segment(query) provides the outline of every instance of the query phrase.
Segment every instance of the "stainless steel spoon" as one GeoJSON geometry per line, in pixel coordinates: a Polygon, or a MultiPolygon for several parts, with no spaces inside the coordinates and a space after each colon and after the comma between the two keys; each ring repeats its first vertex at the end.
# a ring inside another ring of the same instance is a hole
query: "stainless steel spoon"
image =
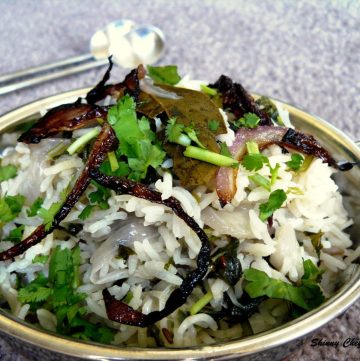
{"type": "Polygon", "coordinates": [[[113,62],[125,68],[131,68],[141,63],[148,64],[153,64],[161,58],[165,49],[165,38],[163,33],[159,28],[149,25],[137,25],[131,20],[125,19],[112,22],[103,29],[96,31],[91,38],[90,43],[90,54],[86,54],[44,65],[30,68],[7,74],[0,76],[0,95],[51,80],[85,71],[89,69],[105,65],[108,63],[108,56],[113,55],[113,62]]]}

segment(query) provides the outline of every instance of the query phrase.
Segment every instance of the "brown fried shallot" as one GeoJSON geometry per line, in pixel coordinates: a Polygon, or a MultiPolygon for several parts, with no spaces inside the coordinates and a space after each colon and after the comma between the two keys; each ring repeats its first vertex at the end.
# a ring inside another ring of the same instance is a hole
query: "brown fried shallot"
{"type": "Polygon", "coordinates": [[[39,226],[25,239],[7,250],[0,253],[0,261],[2,261],[13,258],[21,254],[39,242],[54,230],[67,215],[68,215],[72,208],[79,199],[88,186],[91,180],[89,176],[90,171],[96,169],[100,166],[108,152],[113,150],[118,146],[118,141],[112,129],[108,123],[105,123],[97,139],[94,144],[84,169],[75,184],[73,188],[58,212],[55,216],[50,228],[46,230],[44,225],[39,226]]]}

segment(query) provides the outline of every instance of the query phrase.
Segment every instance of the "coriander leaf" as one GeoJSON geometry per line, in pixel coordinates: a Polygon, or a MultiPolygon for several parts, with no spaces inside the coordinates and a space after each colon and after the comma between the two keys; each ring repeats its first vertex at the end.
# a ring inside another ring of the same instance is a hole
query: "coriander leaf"
{"type": "Polygon", "coordinates": [[[241,162],[242,166],[246,169],[250,171],[255,171],[260,170],[263,166],[265,164],[269,164],[269,161],[267,157],[260,153],[255,153],[257,154],[246,154],[243,158],[241,162]]]}
{"type": "Polygon", "coordinates": [[[22,236],[24,231],[25,226],[23,225],[21,225],[13,229],[9,232],[9,236],[2,240],[4,241],[8,241],[16,243],[18,243],[22,240],[22,236]]]}
{"type": "Polygon", "coordinates": [[[61,192],[60,197],[60,201],[58,202],[53,203],[48,209],[42,207],[38,210],[38,214],[43,220],[43,222],[45,226],[45,230],[48,231],[51,227],[53,223],[54,218],[61,208],[66,198],[66,190],[65,190],[61,192]]]}
{"type": "Polygon", "coordinates": [[[322,272],[309,259],[303,262],[304,270],[304,275],[302,278],[299,286],[292,285],[280,280],[270,278],[265,272],[252,268],[248,269],[244,271],[244,277],[247,282],[245,286],[245,290],[249,295],[252,298],[263,296],[267,296],[270,298],[274,298],[287,300],[308,311],[317,307],[324,301],[324,296],[318,283],[320,281],[322,272]]]}
{"type": "Polygon", "coordinates": [[[101,164],[100,169],[100,171],[105,174],[107,175],[114,176],[122,177],[126,177],[129,173],[130,172],[129,167],[127,163],[123,161],[118,161],[118,170],[117,168],[114,172],[111,168],[110,162],[109,161],[105,161],[101,164]]]}
{"type": "Polygon", "coordinates": [[[279,116],[277,108],[274,102],[271,101],[270,98],[263,96],[260,97],[260,98],[256,100],[256,102],[259,106],[261,110],[265,111],[275,123],[279,120],[278,119],[279,116]]]}
{"type": "Polygon", "coordinates": [[[160,147],[155,135],[152,131],[148,120],[144,116],[139,120],[137,119],[136,104],[133,98],[128,95],[126,95],[120,99],[118,103],[109,110],[108,115],[108,121],[112,126],[118,139],[120,144],[116,154],[118,158],[126,156],[128,160],[129,169],[129,173],[128,177],[137,181],[144,179],[147,173],[148,167],[158,168],[161,165],[166,154],[160,147]]]}
{"type": "Polygon", "coordinates": [[[177,141],[181,135],[185,126],[182,124],[176,122],[176,118],[170,118],[167,123],[167,125],[165,131],[166,139],[167,137],[168,141],[177,143],[177,141]]]}
{"type": "Polygon", "coordinates": [[[260,121],[260,119],[256,114],[252,113],[245,113],[243,117],[234,122],[234,125],[238,127],[242,127],[253,128],[257,127],[260,121]]]}
{"type": "Polygon", "coordinates": [[[94,181],[92,181],[92,185],[93,183],[97,188],[97,190],[89,194],[88,197],[91,203],[98,205],[101,209],[108,209],[109,207],[107,200],[108,200],[111,195],[111,190],[99,184],[94,181]]]}
{"type": "Polygon", "coordinates": [[[16,195],[18,196],[6,196],[2,198],[0,196],[0,226],[15,219],[20,212],[25,201],[25,197],[21,195],[16,195]]]}
{"type": "Polygon", "coordinates": [[[148,75],[153,79],[155,83],[162,84],[174,85],[178,83],[181,79],[179,75],[177,70],[177,66],[173,65],[163,66],[159,66],[157,67],[148,65],[147,67],[148,75]]]}
{"type": "Polygon", "coordinates": [[[28,287],[26,287],[19,290],[18,297],[19,301],[23,303],[29,303],[45,301],[52,295],[53,291],[53,290],[47,287],[42,287],[40,286],[36,287],[31,285],[28,287]]]}
{"type": "Polygon", "coordinates": [[[17,168],[13,165],[7,165],[5,166],[0,166],[0,182],[13,178],[17,175],[17,168]]]}
{"type": "Polygon", "coordinates": [[[249,179],[259,186],[263,187],[265,189],[270,192],[271,190],[271,184],[270,180],[266,178],[261,175],[256,173],[256,174],[253,175],[248,177],[249,179]]]}
{"type": "Polygon", "coordinates": [[[228,157],[232,158],[232,155],[226,143],[221,143],[220,146],[220,154],[228,157]]]}
{"type": "Polygon", "coordinates": [[[209,120],[208,123],[208,129],[209,129],[214,132],[216,132],[219,127],[219,122],[216,120],[209,120]]]}
{"type": "Polygon", "coordinates": [[[84,220],[88,218],[91,214],[92,211],[94,207],[94,205],[87,205],[82,211],[79,215],[79,219],[84,220]]]}
{"type": "Polygon", "coordinates": [[[43,203],[43,198],[39,197],[38,197],[31,206],[29,210],[27,210],[27,215],[30,217],[36,216],[38,211],[41,207],[43,203]]]}
{"type": "Polygon", "coordinates": [[[304,161],[304,157],[300,154],[296,153],[292,153],[291,156],[291,160],[287,162],[286,163],[290,170],[298,171],[301,167],[304,161]]]}
{"type": "Polygon", "coordinates": [[[197,136],[195,129],[192,126],[188,126],[184,128],[184,131],[189,138],[200,147],[204,149],[206,149],[206,148],[200,141],[197,136]]]}
{"type": "Polygon", "coordinates": [[[32,261],[33,264],[40,263],[40,264],[44,264],[48,261],[49,257],[48,255],[37,255],[37,257],[36,255],[32,261]]]}
{"type": "Polygon", "coordinates": [[[268,201],[264,203],[259,206],[260,213],[259,216],[262,221],[264,221],[268,219],[276,210],[280,208],[287,198],[286,194],[283,190],[279,189],[274,191],[270,194],[268,201]]]}
{"type": "Polygon", "coordinates": [[[21,288],[18,292],[18,298],[20,302],[25,303],[29,303],[45,301],[52,295],[52,289],[48,287],[48,279],[41,272],[34,280],[25,287],[21,288]]]}

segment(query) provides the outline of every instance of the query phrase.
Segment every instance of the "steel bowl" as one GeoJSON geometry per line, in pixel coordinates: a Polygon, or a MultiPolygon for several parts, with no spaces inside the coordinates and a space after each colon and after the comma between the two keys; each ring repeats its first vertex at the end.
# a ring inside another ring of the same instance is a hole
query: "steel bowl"
{"type": "MultiPolygon", "coordinates": [[[[14,345],[14,349],[34,355],[35,359],[67,360],[77,358],[96,360],[225,360],[235,359],[258,360],[280,359],[292,351],[316,330],[341,314],[360,297],[360,265],[354,265],[349,273],[345,271],[336,294],[318,308],[296,319],[281,326],[262,333],[232,341],[218,343],[214,345],[172,349],[168,348],[149,348],[117,347],[81,341],[64,337],[42,330],[16,318],[4,310],[0,310],[0,331],[9,342],[14,345]]],[[[278,102],[289,111],[293,124],[298,128],[315,136],[331,153],[338,160],[343,159],[360,162],[360,151],[357,145],[343,133],[325,121],[298,108],[284,103],[278,102]]],[[[76,98],[86,93],[87,89],[80,89],[46,98],[21,107],[0,117],[0,132],[4,132],[11,126],[40,116],[40,111],[76,98]]],[[[348,172],[337,173],[336,180],[344,197],[345,205],[350,215],[354,220],[354,224],[350,230],[354,246],[359,245],[360,223],[360,171],[357,167],[348,172]]]]}

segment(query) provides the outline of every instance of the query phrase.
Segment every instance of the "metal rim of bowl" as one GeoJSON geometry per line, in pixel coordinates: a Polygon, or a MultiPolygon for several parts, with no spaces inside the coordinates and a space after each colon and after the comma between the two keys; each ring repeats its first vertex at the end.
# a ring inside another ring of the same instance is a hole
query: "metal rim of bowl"
{"type": "MultiPolygon", "coordinates": [[[[0,329],[7,334],[32,345],[65,355],[91,359],[126,359],[161,360],[214,358],[235,355],[244,356],[270,349],[295,340],[310,333],[341,314],[360,297],[360,268],[358,267],[351,280],[347,283],[332,297],[317,309],[283,325],[265,332],[242,339],[225,342],[214,345],[183,348],[164,348],[160,349],[140,348],[124,348],[74,340],[41,330],[5,312],[0,309],[0,329]]],[[[78,89],[45,98],[28,104],[11,111],[0,117],[0,131],[22,119],[33,115],[55,103],[78,97],[86,93],[90,89],[78,89]]],[[[360,150],[357,144],[335,127],[320,118],[291,105],[277,101],[289,111],[290,115],[295,116],[310,124],[315,124],[319,131],[334,139],[360,160],[360,150]]]]}

